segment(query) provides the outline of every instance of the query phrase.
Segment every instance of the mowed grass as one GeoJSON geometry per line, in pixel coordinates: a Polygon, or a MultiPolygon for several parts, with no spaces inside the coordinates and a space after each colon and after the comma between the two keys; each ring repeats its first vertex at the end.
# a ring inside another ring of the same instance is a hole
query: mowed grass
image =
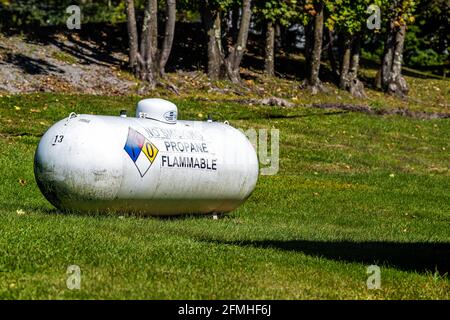
{"type": "Polygon", "coordinates": [[[36,186],[33,173],[33,157],[39,138],[49,126],[72,112],[117,115],[122,108],[133,114],[138,97],[111,97],[44,94],[2,96],[0,100],[0,298],[7,299],[261,299],[450,299],[450,176],[450,123],[448,119],[420,120],[396,116],[374,116],[358,113],[302,108],[289,109],[199,100],[189,97],[175,99],[183,119],[205,119],[208,113],[239,128],[275,128],[280,130],[280,171],[275,176],[260,176],[255,192],[242,207],[218,220],[200,216],[167,219],[112,215],[63,215],[45,200],[36,186]],[[79,265],[82,275],[81,290],[69,290],[66,285],[68,265],[79,265]],[[381,289],[367,289],[367,267],[374,264],[381,268],[381,289]]]}

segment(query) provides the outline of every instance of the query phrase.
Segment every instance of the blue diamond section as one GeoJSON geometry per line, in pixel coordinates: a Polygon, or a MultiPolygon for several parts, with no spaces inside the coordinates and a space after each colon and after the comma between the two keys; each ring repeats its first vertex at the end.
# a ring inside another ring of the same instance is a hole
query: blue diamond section
{"type": "Polygon", "coordinates": [[[141,152],[143,144],[144,144],[145,138],[144,136],[135,130],[131,128],[129,128],[128,136],[125,144],[124,149],[128,154],[134,163],[137,160],[141,152]]]}

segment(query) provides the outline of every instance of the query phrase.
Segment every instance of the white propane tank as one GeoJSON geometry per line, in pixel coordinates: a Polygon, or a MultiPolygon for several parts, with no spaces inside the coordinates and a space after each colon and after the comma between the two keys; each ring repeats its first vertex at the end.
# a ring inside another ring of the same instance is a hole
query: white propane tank
{"type": "Polygon", "coordinates": [[[254,148],[242,132],[224,123],[196,121],[177,121],[177,107],[171,102],[160,99],[145,99],[138,103],[136,118],[121,116],[72,115],[54,124],[42,137],[35,153],[34,170],[37,183],[47,200],[62,211],[137,213],[147,215],[172,215],[196,213],[224,213],[233,210],[245,201],[255,188],[258,176],[258,161],[254,148]]]}

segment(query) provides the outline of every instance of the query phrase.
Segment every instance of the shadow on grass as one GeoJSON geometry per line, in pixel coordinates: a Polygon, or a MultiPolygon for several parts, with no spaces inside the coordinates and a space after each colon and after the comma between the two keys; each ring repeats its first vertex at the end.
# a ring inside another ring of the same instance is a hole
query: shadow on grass
{"type": "Polygon", "coordinates": [[[234,120],[269,120],[276,119],[280,120],[287,119],[297,119],[313,117],[330,116],[335,116],[349,113],[349,111],[335,111],[333,112],[318,113],[300,114],[287,115],[283,114],[276,114],[272,113],[266,114],[261,114],[261,115],[257,117],[251,116],[244,116],[236,118],[229,118],[227,119],[234,120]]]}
{"type": "Polygon", "coordinates": [[[349,262],[355,262],[370,265],[374,264],[379,266],[384,265],[406,271],[414,271],[423,273],[430,272],[432,273],[437,272],[442,275],[450,272],[450,243],[445,242],[439,243],[415,242],[411,243],[374,241],[366,242],[336,241],[337,242],[321,241],[295,240],[280,241],[276,240],[248,241],[236,241],[204,240],[208,242],[249,247],[277,249],[281,250],[299,252],[309,255],[333,260],[349,262]]]}
{"type": "MultiPolygon", "coordinates": [[[[446,242],[397,242],[375,241],[360,242],[350,241],[321,241],[299,240],[261,240],[251,241],[247,240],[237,241],[228,241],[217,239],[208,239],[191,235],[196,240],[221,245],[229,245],[253,248],[274,249],[302,253],[307,255],[345,262],[354,262],[369,265],[387,266],[405,271],[413,271],[423,273],[437,273],[441,275],[450,274],[450,243],[446,242]]],[[[191,215],[144,216],[140,215],[130,214],[125,216],[144,218],[149,218],[168,221],[212,218],[213,214],[191,215]]],[[[120,217],[118,213],[103,214],[99,213],[87,213],[83,214],[58,210],[54,208],[39,208],[40,212],[51,215],[64,215],[64,214],[102,218],[113,217],[120,217]]]]}
{"type": "MultiPolygon", "coordinates": [[[[275,114],[268,114],[263,117],[260,118],[264,119],[287,119],[304,118],[316,116],[331,116],[345,114],[350,112],[348,111],[336,111],[332,112],[317,113],[305,114],[295,115],[275,114]]],[[[254,118],[248,118],[251,119],[256,119],[254,118]]]]}
{"type": "Polygon", "coordinates": [[[108,212],[100,211],[82,211],[68,210],[58,209],[54,207],[52,208],[44,208],[40,206],[28,206],[24,208],[26,212],[37,212],[48,215],[53,216],[72,216],[77,217],[108,218],[133,218],[152,219],[165,221],[178,220],[203,219],[208,218],[212,219],[215,215],[219,218],[223,217],[223,213],[210,213],[196,214],[192,213],[180,214],[152,215],[145,214],[141,213],[131,213],[112,211],[108,212]]]}

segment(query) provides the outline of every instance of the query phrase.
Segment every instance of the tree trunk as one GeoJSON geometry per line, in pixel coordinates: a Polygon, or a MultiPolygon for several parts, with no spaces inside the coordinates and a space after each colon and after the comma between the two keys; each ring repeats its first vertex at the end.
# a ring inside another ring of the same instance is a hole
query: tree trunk
{"type": "Polygon", "coordinates": [[[282,48],[284,47],[285,40],[284,37],[284,33],[279,23],[275,23],[275,47],[282,48]]]}
{"type": "Polygon", "coordinates": [[[151,1],[147,0],[145,4],[144,12],[144,16],[142,24],[141,36],[140,43],[140,53],[145,61],[147,58],[147,53],[151,45],[149,41],[150,37],[150,18],[151,20],[150,14],[151,10],[150,5],[151,7],[151,1]]]}
{"type": "Polygon", "coordinates": [[[158,52],[158,24],[157,17],[158,1],[156,0],[147,0],[151,3],[150,6],[150,42],[151,44],[150,53],[152,57],[152,61],[154,62],[154,70],[156,73],[157,64],[156,64],[158,52]]]}
{"type": "Polygon", "coordinates": [[[127,24],[129,43],[129,66],[130,68],[136,76],[139,76],[140,71],[139,68],[139,63],[138,40],[135,12],[134,1],[132,0],[126,0],[127,18],[127,24]]]}
{"type": "Polygon", "coordinates": [[[274,23],[270,21],[268,22],[267,23],[266,35],[265,56],[265,73],[270,76],[274,76],[275,73],[274,68],[274,58],[275,34],[275,30],[274,23]]]}
{"type": "Polygon", "coordinates": [[[305,70],[306,78],[309,79],[310,77],[311,71],[311,67],[310,69],[312,58],[312,50],[313,42],[312,38],[313,28],[313,21],[310,21],[305,27],[304,25],[305,37],[305,70]]]}
{"type": "Polygon", "coordinates": [[[328,49],[328,57],[332,71],[334,79],[335,78],[336,82],[338,78],[339,80],[339,73],[337,64],[334,52],[333,50],[334,46],[334,42],[333,40],[334,36],[332,31],[330,30],[328,30],[328,42],[329,40],[327,51],[328,49]]]}
{"type": "Polygon", "coordinates": [[[339,86],[341,89],[349,91],[353,96],[360,98],[366,97],[363,84],[358,78],[359,57],[360,45],[360,35],[343,34],[343,40],[342,57],[339,86]]]}
{"type": "Polygon", "coordinates": [[[226,75],[228,79],[235,83],[240,83],[240,77],[239,70],[241,61],[246,47],[251,16],[251,0],[243,0],[243,4],[238,33],[236,43],[228,45],[227,55],[221,43],[221,15],[220,8],[211,4],[208,0],[202,7],[202,17],[207,34],[208,42],[208,74],[209,78],[215,80],[221,78],[226,75]]]}
{"type": "Polygon", "coordinates": [[[157,69],[155,65],[156,60],[157,44],[155,49],[155,33],[157,36],[157,31],[154,30],[156,24],[157,26],[157,7],[156,9],[157,1],[155,0],[147,0],[144,10],[144,17],[142,27],[140,49],[140,55],[144,61],[141,64],[139,77],[141,80],[145,80],[149,82],[152,88],[156,83],[156,79],[155,74],[157,69]]]}
{"type": "Polygon", "coordinates": [[[342,60],[340,66],[341,66],[340,71],[339,87],[344,90],[346,90],[350,87],[349,83],[350,79],[349,78],[349,74],[351,55],[351,40],[350,36],[346,34],[343,38],[342,49],[342,60]]]}
{"type": "Polygon", "coordinates": [[[237,3],[233,5],[231,15],[231,33],[233,41],[236,41],[237,39],[239,27],[239,25],[240,9],[238,4],[237,3]]]}
{"type": "Polygon", "coordinates": [[[322,89],[321,84],[319,79],[319,75],[321,59],[322,44],[324,21],[324,11],[323,4],[320,2],[316,4],[316,11],[317,13],[314,18],[314,30],[313,47],[311,56],[311,60],[310,75],[308,83],[312,90],[313,95],[317,92],[322,89]]]}
{"type": "Polygon", "coordinates": [[[393,53],[392,66],[391,72],[388,80],[387,93],[394,94],[403,97],[407,95],[408,91],[408,87],[406,81],[403,77],[401,73],[402,64],[403,56],[403,50],[406,31],[406,25],[402,25],[396,30],[395,41],[395,45],[393,53]]]}
{"type": "Polygon", "coordinates": [[[355,97],[360,98],[365,98],[366,94],[364,89],[364,85],[358,78],[358,74],[360,55],[361,37],[360,35],[356,35],[353,40],[351,57],[350,66],[349,70],[348,77],[350,81],[350,86],[349,90],[351,94],[355,97]]]}
{"type": "Polygon", "coordinates": [[[352,45],[352,53],[351,57],[349,73],[355,76],[356,78],[358,72],[360,56],[360,46],[361,44],[359,35],[355,35],[354,38],[352,45]]]}
{"type": "Polygon", "coordinates": [[[375,86],[380,89],[385,90],[387,86],[388,81],[392,67],[393,52],[395,43],[394,38],[394,27],[393,22],[390,22],[384,47],[384,51],[383,55],[382,64],[376,76],[375,81],[375,86]]]}
{"type": "Polygon", "coordinates": [[[242,12],[239,30],[237,40],[234,46],[229,46],[228,55],[224,61],[228,78],[234,83],[240,83],[240,79],[241,81],[239,70],[243,55],[246,48],[250,23],[251,15],[251,0],[243,0],[242,12]]]}
{"type": "Polygon", "coordinates": [[[394,26],[394,21],[391,21],[389,27],[388,34],[386,40],[382,64],[376,76],[376,87],[391,94],[394,94],[403,97],[407,95],[409,89],[405,79],[404,78],[401,73],[402,62],[403,58],[403,50],[406,31],[406,25],[402,25],[398,27],[394,26]]]}
{"type": "Polygon", "coordinates": [[[164,76],[165,72],[165,67],[167,63],[172,47],[174,36],[175,31],[176,15],[176,0],[166,0],[166,20],[165,25],[164,38],[159,58],[158,68],[161,76],[164,76]]]}
{"type": "Polygon", "coordinates": [[[149,82],[151,89],[156,85],[159,77],[164,75],[164,70],[172,47],[176,20],[176,0],[166,0],[166,20],[164,37],[161,50],[159,50],[158,43],[158,15],[157,10],[158,0],[149,0],[145,1],[144,12],[140,42],[138,37],[134,1],[132,0],[126,0],[127,26],[130,46],[129,59],[130,67],[137,78],[149,82]]]}
{"type": "Polygon", "coordinates": [[[220,12],[218,8],[212,8],[210,4],[206,3],[203,7],[202,14],[202,18],[207,35],[207,40],[208,44],[207,48],[208,62],[207,69],[208,77],[213,80],[218,80],[221,76],[221,53],[222,49],[221,42],[221,25],[220,12]]]}

